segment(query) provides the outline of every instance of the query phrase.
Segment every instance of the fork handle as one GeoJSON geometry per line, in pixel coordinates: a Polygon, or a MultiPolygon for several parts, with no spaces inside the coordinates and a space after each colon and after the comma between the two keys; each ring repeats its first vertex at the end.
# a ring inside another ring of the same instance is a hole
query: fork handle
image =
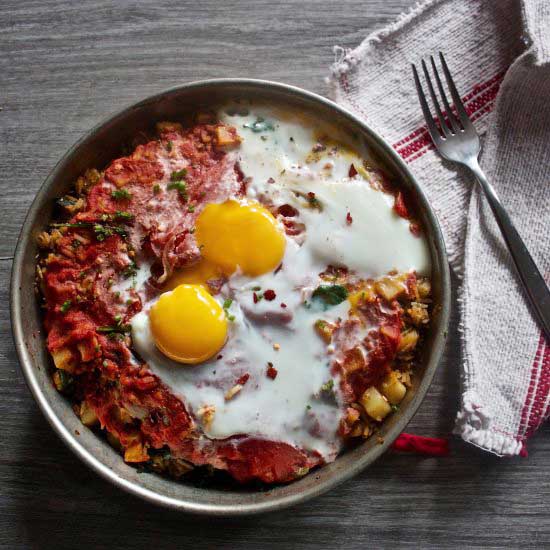
{"type": "Polygon", "coordinates": [[[550,341],[550,292],[542,276],[521,237],[515,227],[508,213],[501,203],[492,185],[489,183],[479,165],[478,161],[475,157],[467,165],[477,179],[483,190],[507,245],[532,306],[543,328],[546,338],[550,341]]]}

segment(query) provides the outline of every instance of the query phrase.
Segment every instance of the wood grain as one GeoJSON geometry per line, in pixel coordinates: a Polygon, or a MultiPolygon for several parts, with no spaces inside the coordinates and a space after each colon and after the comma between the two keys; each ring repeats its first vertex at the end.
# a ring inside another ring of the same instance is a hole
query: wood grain
{"type": "MultiPolygon", "coordinates": [[[[550,426],[546,426],[531,440],[528,459],[498,459],[454,439],[448,459],[423,458],[388,453],[366,472],[327,495],[290,510],[250,519],[218,520],[195,518],[159,509],[117,490],[82,465],[52,432],[31,397],[20,372],[11,339],[8,313],[10,260],[26,210],[45,176],[68,147],[84,132],[120,107],[168,86],[196,79],[223,76],[248,76],[280,80],[322,93],[333,44],[352,46],[412,4],[413,0],[276,1],[109,1],[5,0],[0,4],[0,190],[0,316],[0,424],[3,430],[0,451],[0,546],[7,548],[239,548],[281,548],[486,547],[548,547],[550,543],[550,426]]],[[[447,435],[451,431],[459,393],[459,349],[454,327],[447,353],[428,396],[407,431],[429,435],[447,435]]]]}

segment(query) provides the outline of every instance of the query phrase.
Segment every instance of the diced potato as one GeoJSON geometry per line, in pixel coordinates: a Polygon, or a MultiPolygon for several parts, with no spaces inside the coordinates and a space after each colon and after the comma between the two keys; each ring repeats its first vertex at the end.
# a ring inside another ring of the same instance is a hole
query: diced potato
{"type": "Polygon", "coordinates": [[[149,459],[146,448],[144,446],[139,440],[125,449],[124,456],[124,460],[127,462],[136,463],[148,461],[149,459]]]}
{"type": "Polygon", "coordinates": [[[369,387],[363,394],[361,398],[361,402],[367,414],[376,421],[382,421],[391,411],[391,407],[386,398],[374,387],[369,387]]]}
{"type": "Polygon", "coordinates": [[[125,408],[121,407],[117,407],[116,410],[115,414],[119,421],[123,424],[129,424],[133,422],[133,418],[125,408]]]}
{"type": "Polygon", "coordinates": [[[368,283],[364,288],[351,293],[348,296],[348,300],[353,308],[356,308],[362,304],[366,302],[372,302],[375,300],[376,296],[373,285],[368,283]]]}
{"type": "Polygon", "coordinates": [[[331,340],[335,327],[335,325],[326,321],[320,319],[315,322],[315,329],[318,335],[322,338],[325,343],[330,344],[331,340]]]}
{"type": "Polygon", "coordinates": [[[56,350],[51,353],[55,366],[59,369],[64,370],[70,373],[74,372],[75,365],[74,364],[73,354],[69,348],[63,348],[56,350]]]}
{"type": "Polygon", "coordinates": [[[156,124],[156,129],[158,133],[160,133],[172,131],[177,131],[181,132],[183,129],[182,125],[180,123],[168,121],[161,121],[156,124]]]}
{"type": "Polygon", "coordinates": [[[404,353],[412,351],[416,346],[419,336],[418,332],[414,329],[411,328],[401,333],[400,341],[398,347],[398,353],[404,353]]]}
{"type": "Polygon", "coordinates": [[[418,279],[417,286],[419,296],[421,299],[425,299],[429,297],[431,293],[431,285],[430,280],[426,278],[418,279]]]}
{"type": "Polygon", "coordinates": [[[385,397],[386,397],[390,404],[395,405],[399,404],[405,396],[407,390],[405,386],[397,377],[396,373],[392,371],[388,374],[384,380],[381,385],[381,390],[385,397]]]}
{"type": "Polygon", "coordinates": [[[394,277],[385,277],[375,282],[375,291],[387,301],[392,301],[407,292],[407,288],[402,276],[398,276],[394,277]]]}
{"type": "Polygon", "coordinates": [[[81,420],[84,425],[91,427],[98,423],[98,418],[94,410],[85,400],[81,402],[79,414],[81,420]]]}
{"type": "Polygon", "coordinates": [[[425,304],[421,304],[417,302],[412,302],[410,308],[406,311],[415,326],[418,326],[429,323],[429,315],[425,304]]]}
{"type": "Polygon", "coordinates": [[[241,142],[241,138],[236,134],[232,133],[224,126],[218,126],[215,131],[217,145],[221,147],[225,147],[236,146],[241,142]]]}
{"type": "Polygon", "coordinates": [[[64,370],[56,370],[53,375],[53,381],[56,388],[60,392],[70,392],[74,381],[72,376],[64,370]]]}
{"type": "Polygon", "coordinates": [[[94,359],[96,354],[95,352],[95,348],[98,344],[97,339],[94,338],[95,341],[89,342],[91,341],[81,342],[77,343],[77,348],[80,354],[82,362],[88,362],[94,359]]]}

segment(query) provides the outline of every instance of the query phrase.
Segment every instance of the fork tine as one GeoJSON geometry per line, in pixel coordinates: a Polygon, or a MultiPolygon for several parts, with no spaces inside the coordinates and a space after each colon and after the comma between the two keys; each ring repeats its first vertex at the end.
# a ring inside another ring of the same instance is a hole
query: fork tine
{"type": "Polygon", "coordinates": [[[440,95],[442,97],[445,108],[446,113],[451,126],[452,130],[456,133],[460,131],[460,126],[458,120],[455,116],[450,106],[437,69],[433,56],[430,56],[431,64],[432,68],[437,84],[440,95]]]}
{"type": "Polygon", "coordinates": [[[440,59],[445,76],[447,84],[452,96],[455,108],[458,114],[461,123],[464,129],[473,128],[473,126],[465,109],[459,94],[452,78],[446,62],[442,52],[439,52],[440,59]]]}
{"type": "Polygon", "coordinates": [[[416,66],[412,63],[412,68],[416,87],[419,100],[421,107],[427,126],[430,135],[432,139],[436,145],[440,144],[443,139],[433,119],[422,88],[416,66]]]}
{"type": "Polygon", "coordinates": [[[432,101],[436,111],[437,117],[439,121],[442,133],[447,137],[451,134],[450,129],[445,121],[436,95],[434,90],[428,70],[425,61],[422,59],[421,63],[432,101]]]}

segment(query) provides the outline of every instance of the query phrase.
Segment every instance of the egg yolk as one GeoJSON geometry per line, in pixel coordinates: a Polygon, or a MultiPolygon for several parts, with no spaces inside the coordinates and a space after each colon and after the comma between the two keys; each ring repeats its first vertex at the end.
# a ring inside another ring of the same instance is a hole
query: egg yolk
{"type": "Polygon", "coordinates": [[[223,276],[224,274],[220,267],[204,258],[201,258],[198,263],[183,269],[176,271],[169,279],[163,288],[166,290],[172,290],[182,284],[199,284],[206,285],[208,280],[215,279],[223,276]]]}
{"type": "Polygon", "coordinates": [[[196,220],[196,239],[201,248],[202,258],[220,267],[227,276],[239,267],[244,274],[251,276],[257,276],[275,269],[280,263],[283,257],[286,243],[284,235],[272,214],[258,203],[241,203],[230,199],[222,204],[207,204],[196,220]]]}
{"type": "Polygon", "coordinates": [[[164,293],[152,307],[149,314],[151,330],[155,343],[161,352],[170,358],[180,363],[193,364],[203,362],[217,353],[225,343],[227,335],[227,320],[222,307],[201,285],[181,284],[172,291],[164,293]]]}

